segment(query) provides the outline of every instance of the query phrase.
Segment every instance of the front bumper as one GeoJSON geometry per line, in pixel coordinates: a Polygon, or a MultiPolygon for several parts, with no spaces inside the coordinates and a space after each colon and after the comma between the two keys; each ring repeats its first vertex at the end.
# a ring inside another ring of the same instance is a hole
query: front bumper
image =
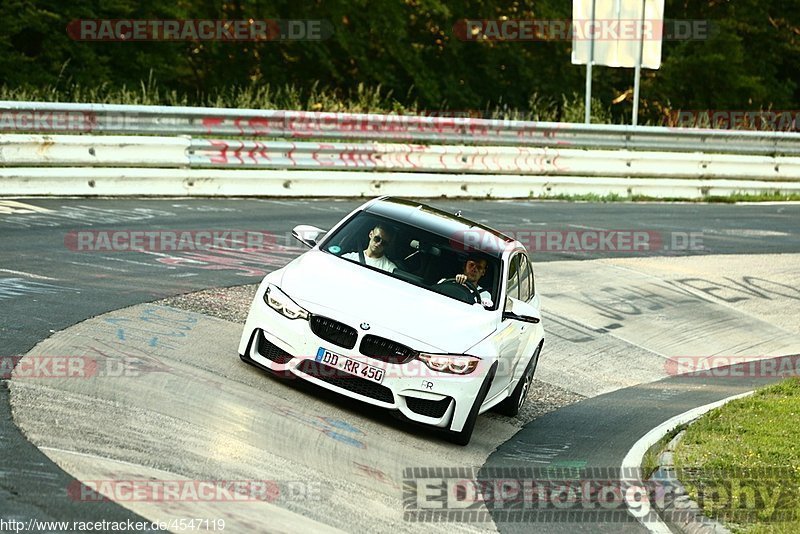
{"type": "MultiPolygon", "coordinates": [[[[282,376],[295,376],[341,394],[376,406],[399,411],[404,417],[415,422],[456,431],[461,430],[474,403],[489,366],[480,366],[467,376],[433,371],[422,362],[416,359],[400,364],[389,363],[360,353],[359,348],[366,332],[357,330],[357,339],[352,349],[340,346],[318,336],[312,331],[308,320],[287,318],[267,306],[262,299],[263,295],[260,290],[254,300],[240,340],[239,352],[243,357],[260,367],[282,376]],[[385,371],[380,383],[316,361],[319,348],[385,371]]],[[[359,324],[353,317],[331,317],[322,310],[318,313],[347,325],[359,324]]],[[[373,326],[368,333],[389,338],[391,334],[373,326]]],[[[313,315],[316,310],[308,309],[313,315]]]]}

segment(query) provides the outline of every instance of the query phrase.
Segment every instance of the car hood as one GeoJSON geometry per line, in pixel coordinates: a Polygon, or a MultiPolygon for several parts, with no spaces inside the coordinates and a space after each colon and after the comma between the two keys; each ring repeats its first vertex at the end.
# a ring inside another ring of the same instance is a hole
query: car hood
{"type": "Polygon", "coordinates": [[[445,353],[463,353],[496,330],[495,314],[477,305],[472,306],[391,277],[321,251],[314,249],[294,260],[283,269],[280,285],[284,292],[302,306],[307,307],[314,313],[323,314],[356,327],[369,322],[371,332],[405,343],[417,350],[427,350],[445,353]]]}

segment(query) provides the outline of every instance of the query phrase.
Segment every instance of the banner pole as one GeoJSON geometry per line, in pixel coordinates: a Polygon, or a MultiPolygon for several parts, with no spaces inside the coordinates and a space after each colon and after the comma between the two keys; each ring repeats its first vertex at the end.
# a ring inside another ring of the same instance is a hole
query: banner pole
{"type": "MultiPolygon", "coordinates": [[[[585,123],[588,124],[591,122],[591,104],[592,82],[592,71],[594,56],[595,22],[596,12],[596,0],[592,0],[592,13],[589,28],[591,34],[590,41],[590,51],[586,69],[585,112],[585,123]]],[[[574,27],[572,31],[576,31],[574,27]]]]}
{"type": "Polygon", "coordinates": [[[632,125],[636,126],[638,122],[639,99],[640,87],[641,68],[643,59],[644,38],[645,30],[646,4],[646,0],[642,0],[642,10],[640,30],[641,34],[640,39],[638,55],[638,59],[635,68],[635,76],[633,102],[632,125]]]}

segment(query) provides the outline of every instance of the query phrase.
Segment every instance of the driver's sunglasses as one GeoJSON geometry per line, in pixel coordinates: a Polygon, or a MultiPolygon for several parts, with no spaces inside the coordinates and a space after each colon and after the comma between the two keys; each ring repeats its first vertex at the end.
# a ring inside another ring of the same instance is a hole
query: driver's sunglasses
{"type": "Polygon", "coordinates": [[[372,239],[377,244],[381,244],[381,242],[384,246],[388,246],[390,244],[388,240],[379,235],[374,235],[372,239]]]}

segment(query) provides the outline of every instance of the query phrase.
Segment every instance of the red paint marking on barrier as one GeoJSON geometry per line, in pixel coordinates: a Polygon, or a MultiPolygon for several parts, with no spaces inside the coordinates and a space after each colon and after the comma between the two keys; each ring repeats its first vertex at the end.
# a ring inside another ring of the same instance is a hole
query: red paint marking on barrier
{"type": "Polygon", "coordinates": [[[248,151],[248,158],[252,160],[254,164],[255,163],[258,163],[258,159],[256,156],[261,145],[261,143],[259,142],[254,142],[254,143],[248,151]]]}
{"type": "Polygon", "coordinates": [[[238,147],[234,150],[234,157],[236,157],[239,161],[239,163],[243,164],[244,160],[241,155],[241,154],[244,149],[245,145],[246,144],[242,141],[237,142],[239,143],[238,147]]]}
{"type": "Polygon", "coordinates": [[[237,128],[238,128],[239,132],[240,135],[244,135],[244,130],[241,125],[241,118],[236,118],[234,122],[234,126],[237,128]]]}
{"type": "Polygon", "coordinates": [[[357,167],[371,167],[371,152],[366,152],[355,145],[354,147],[351,147],[353,151],[352,152],[353,159],[357,167]]]}
{"type": "Polygon", "coordinates": [[[406,155],[406,161],[414,170],[422,164],[422,160],[417,157],[417,152],[425,152],[425,147],[421,147],[417,145],[408,145],[408,152],[406,155]]]}
{"type": "Polygon", "coordinates": [[[381,159],[380,155],[375,153],[376,152],[370,152],[368,156],[368,160],[370,163],[372,167],[376,167],[380,166],[382,160],[381,159]]]}
{"type": "Polygon", "coordinates": [[[485,154],[479,147],[477,153],[472,155],[472,159],[475,166],[482,166],[483,170],[488,170],[488,166],[486,162],[486,159],[488,155],[488,150],[485,154]]]}
{"type": "Polygon", "coordinates": [[[529,155],[528,151],[527,151],[522,148],[518,147],[518,154],[516,158],[514,163],[517,169],[520,170],[526,167],[528,161],[529,155]]]}
{"type": "Polygon", "coordinates": [[[345,146],[339,150],[337,154],[337,159],[343,163],[345,167],[349,167],[350,165],[348,160],[353,161],[353,164],[357,166],[353,158],[352,152],[348,146],[345,146]]]}
{"type": "Polygon", "coordinates": [[[326,167],[334,166],[335,162],[329,159],[325,160],[320,160],[319,156],[320,152],[327,150],[332,150],[335,148],[333,144],[318,143],[317,150],[312,153],[312,159],[316,162],[321,166],[326,167]]]}
{"type": "Polygon", "coordinates": [[[210,140],[211,145],[222,149],[219,156],[212,156],[209,161],[213,164],[224,164],[228,162],[228,158],[227,153],[229,147],[228,142],[220,140],[210,140]]]}
{"type": "MultiPolygon", "coordinates": [[[[496,167],[497,170],[506,170],[502,168],[502,164],[499,158],[499,154],[495,153],[488,154],[496,167]]],[[[487,148],[487,153],[489,152],[487,148]]]]}
{"type": "MultiPolygon", "coordinates": [[[[559,138],[557,138],[557,130],[556,131],[550,132],[548,136],[551,138],[555,140],[555,144],[558,145],[564,146],[565,145],[570,145],[571,143],[570,141],[565,139],[559,138]]],[[[557,124],[557,129],[561,129],[566,127],[565,126],[561,124],[559,124],[558,126],[557,124]]]]}
{"type": "Polygon", "coordinates": [[[352,147],[348,147],[348,156],[353,162],[354,166],[358,168],[361,167],[366,167],[362,160],[363,153],[355,146],[350,146],[352,147]]]}
{"type": "Polygon", "coordinates": [[[450,153],[446,153],[445,164],[445,169],[449,170],[454,163],[458,168],[468,167],[470,163],[469,161],[464,161],[462,156],[458,154],[450,153]]]}
{"type": "Polygon", "coordinates": [[[557,152],[556,154],[552,160],[552,164],[556,169],[560,171],[565,171],[569,168],[565,166],[563,167],[558,164],[557,165],[557,160],[561,157],[557,152]]]}
{"type": "Polygon", "coordinates": [[[458,167],[463,168],[469,166],[469,162],[463,160],[463,158],[457,154],[451,154],[446,154],[447,158],[445,160],[445,169],[449,169],[451,165],[449,162],[451,161],[458,167]]]}
{"type": "Polygon", "coordinates": [[[268,148],[266,144],[263,144],[261,149],[259,152],[260,156],[264,158],[265,160],[270,161],[272,160],[268,154],[268,148]]]}
{"type": "Polygon", "coordinates": [[[288,128],[292,133],[292,137],[310,137],[313,135],[312,128],[308,127],[309,121],[307,113],[299,112],[296,117],[285,121],[288,128]],[[302,125],[306,125],[304,130],[302,125]]]}
{"type": "Polygon", "coordinates": [[[485,151],[479,147],[474,155],[476,161],[475,162],[476,166],[485,170],[489,170],[491,167],[488,161],[487,161],[490,157],[488,151],[485,151]]]}
{"type": "Polygon", "coordinates": [[[426,154],[430,152],[429,147],[421,145],[411,145],[413,155],[414,153],[417,157],[417,162],[413,166],[414,168],[418,168],[423,166],[423,158],[426,154]]]}
{"type": "Polygon", "coordinates": [[[416,165],[411,161],[411,157],[413,149],[409,144],[408,148],[410,149],[406,152],[405,156],[405,160],[411,168],[416,168],[416,165]]]}
{"type": "Polygon", "coordinates": [[[518,154],[514,160],[514,165],[519,173],[527,164],[527,160],[529,156],[529,151],[521,147],[517,147],[518,154]],[[520,157],[522,159],[520,162],[520,157]]]}
{"type": "Polygon", "coordinates": [[[344,163],[346,167],[349,167],[351,161],[353,164],[353,166],[358,167],[358,163],[355,159],[355,154],[349,147],[345,147],[344,151],[340,152],[340,158],[344,163]]]}
{"type": "Polygon", "coordinates": [[[84,119],[88,127],[88,132],[94,131],[99,125],[99,121],[98,117],[96,113],[92,111],[93,112],[84,112],[84,119]]]}
{"type": "Polygon", "coordinates": [[[252,131],[252,133],[258,135],[262,135],[270,132],[270,123],[269,119],[259,118],[253,118],[248,120],[248,126],[252,131]]]}
{"type": "Polygon", "coordinates": [[[217,117],[204,117],[202,120],[202,124],[208,134],[212,134],[212,128],[219,125],[223,123],[224,119],[217,117]]]}
{"type": "Polygon", "coordinates": [[[462,155],[450,153],[447,156],[444,161],[444,168],[448,170],[456,170],[460,168],[465,168],[471,166],[469,161],[464,161],[462,155]]]}

